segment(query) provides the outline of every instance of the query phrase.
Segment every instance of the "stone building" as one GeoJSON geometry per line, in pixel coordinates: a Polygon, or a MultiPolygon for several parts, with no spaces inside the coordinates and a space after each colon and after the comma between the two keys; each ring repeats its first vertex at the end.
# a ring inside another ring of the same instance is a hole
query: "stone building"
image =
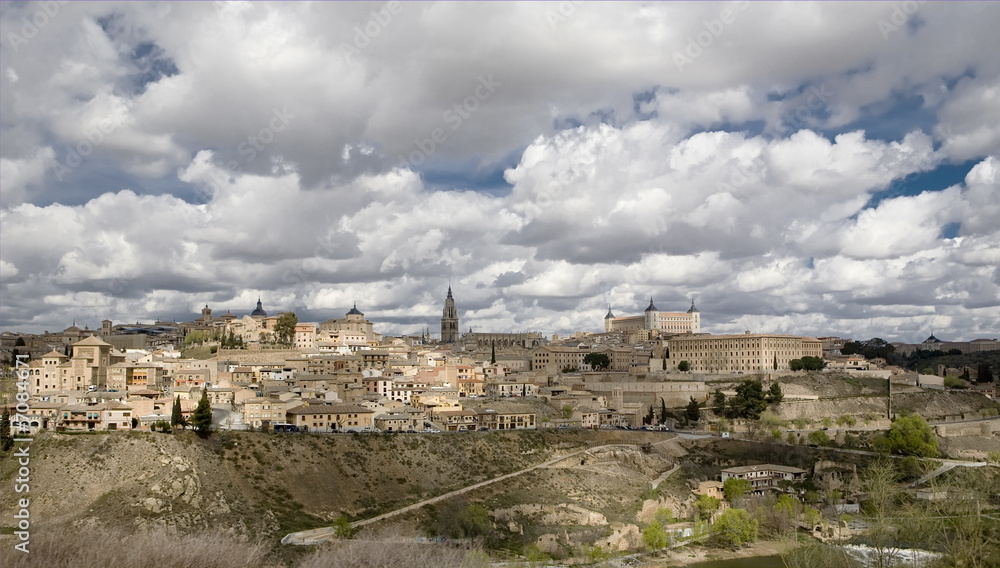
{"type": "Polygon", "coordinates": [[[675,336],[666,342],[669,350],[669,365],[676,371],[681,361],[687,361],[690,371],[710,373],[756,373],[776,370],[789,371],[789,361],[807,356],[822,357],[822,343],[815,338],[776,334],[752,334],[748,332],[741,335],[695,335],[675,336]]]}
{"type": "Polygon", "coordinates": [[[606,333],[617,331],[644,330],[661,334],[695,334],[700,333],[700,313],[695,306],[693,300],[688,312],[661,312],[655,306],[651,296],[649,305],[641,316],[615,317],[610,306],[604,321],[606,333]]]}

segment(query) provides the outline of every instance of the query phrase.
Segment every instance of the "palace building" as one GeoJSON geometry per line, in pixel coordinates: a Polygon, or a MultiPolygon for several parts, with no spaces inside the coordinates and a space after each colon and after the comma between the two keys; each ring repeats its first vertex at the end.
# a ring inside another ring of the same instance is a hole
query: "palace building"
{"type": "Polygon", "coordinates": [[[668,334],[695,334],[700,333],[700,314],[692,300],[691,306],[687,312],[661,312],[655,306],[651,296],[650,303],[643,315],[637,316],[615,317],[610,306],[604,321],[605,325],[605,332],[637,330],[643,330],[668,334]]]}

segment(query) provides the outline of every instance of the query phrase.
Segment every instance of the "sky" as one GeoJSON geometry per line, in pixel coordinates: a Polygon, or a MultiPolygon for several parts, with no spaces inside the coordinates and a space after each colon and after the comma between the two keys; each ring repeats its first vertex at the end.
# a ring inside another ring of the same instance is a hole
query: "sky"
{"type": "Polygon", "coordinates": [[[600,332],[609,304],[617,315],[639,315],[652,298],[660,311],[686,311],[695,300],[706,333],[770,332],[920,342],[932,333],[947,341],[1000,337],[1000,9],[1000,3],[863,2],[583,3],[0,2],[0,318],[4,331],[41,332],[86,325],[195,319],[206,304],[219,313],[249,314],[259,297],[270,314],[293,309],[302,322],[342,317],[355,303],[383,334],[438,333],[446,290],[453,288],[462,331],[600,332]]]}

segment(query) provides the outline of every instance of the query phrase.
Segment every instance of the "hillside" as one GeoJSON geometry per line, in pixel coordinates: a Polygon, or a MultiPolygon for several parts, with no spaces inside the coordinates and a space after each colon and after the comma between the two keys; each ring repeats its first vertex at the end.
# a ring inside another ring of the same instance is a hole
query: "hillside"
{"type": "MultiPolygon", "coordinates": [[[[282,435],[258,433],[225,433],[202,439],[190,432],[171,434],[150,433],[42,434],[31,446],[31,516],[50,526],[105,526],[122,533],[147,528],[187,534],[212,529],[248,539],[263,538],[273,544],[288,532],[327,525],[341,513],[358,520],[544,461],[560,453],[605,443],[661,441],[666,435],[642,432],[520,431],[508,432],[417,435],[282,435]]],[[[610,476],[601,472],[600,460],[589,457],[595,470],[564,475],[545,472],[473,496],[477,500],[491,497],[490,507],[542,502],[541,486],[550,486],[553,499],[563,503],[575,491],[556,482],[560,478],[581,481],[576,495],[608,518],[633,517],[648,481],[670,466],[658,460],[646,456],[630,458],[638,465],[632,472],[615,464],[610,476]]],[[[4,458],[0,473],[5,524],[15,504],[16,461],[4,458]]]]}

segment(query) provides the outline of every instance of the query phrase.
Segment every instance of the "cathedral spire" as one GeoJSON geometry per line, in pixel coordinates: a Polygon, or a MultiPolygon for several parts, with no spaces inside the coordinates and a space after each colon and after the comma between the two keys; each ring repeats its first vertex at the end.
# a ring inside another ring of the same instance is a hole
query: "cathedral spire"
{"type": "Polygon", "coordinates": [[[441,320],[441,339],[442,343],[453,343],[458,341],[459,337],[459,321],[450,283],[449,284],[445,304],[441,320]]]}

